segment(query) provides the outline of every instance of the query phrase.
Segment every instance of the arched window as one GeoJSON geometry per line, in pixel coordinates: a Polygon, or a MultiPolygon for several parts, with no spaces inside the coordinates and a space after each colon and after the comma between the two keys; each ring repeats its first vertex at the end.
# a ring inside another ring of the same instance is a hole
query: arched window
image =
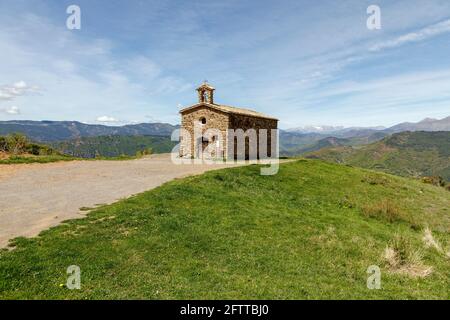
{"type": "Polygon", "coordinates": [[[206,118],[204,117],[203,116],[200,120],[201,124],[206,124],[206,118]]]}

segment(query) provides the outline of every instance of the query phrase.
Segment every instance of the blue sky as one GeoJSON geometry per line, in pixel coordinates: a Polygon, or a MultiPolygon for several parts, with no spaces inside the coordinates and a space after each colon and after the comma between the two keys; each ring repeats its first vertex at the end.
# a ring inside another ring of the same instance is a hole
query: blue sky
{"type": "Polygon", "coordinates": [[[175,124],[179,122],[178,109],[196,102],[195,87],[205,79],[216,87],[216,102],[254,109],[279,118],[281,129],[306,125],[387,126],[406,121],[418,121],[426,117],[442,118],[450,115],[450,0],[356,1],[276,1],[214,0],[202,1],[74,0],[68,1],[0,0],[0,120],[24,119],[39,120],[76,120],[89,123],[118,124],[161,121],[175,124]],[[81,7],[82,30],[67,30],[66,25],[66,8],[73,3],[81,7]],[[374,3],[381,8],[381,30],[368,30],[366,8],[374,3]]]}

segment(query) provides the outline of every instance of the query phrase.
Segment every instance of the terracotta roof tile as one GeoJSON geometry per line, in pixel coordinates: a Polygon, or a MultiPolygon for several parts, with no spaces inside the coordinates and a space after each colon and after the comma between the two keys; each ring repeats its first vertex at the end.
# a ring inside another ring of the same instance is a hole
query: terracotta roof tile
{"type": "Polygon", "coordinates": [[[278,120],[278,119],[266,115],[262,113],[258,112],[248,109],[235,107],[231,106],[215,104],[201,103],[188,107],[181,110],[180,109],[180,113],[183,113],[189,110],[202,106],[206,106],[215,109],[217,109],[223,112],[228,113],[238,114],[256,117],[278,120]]]}

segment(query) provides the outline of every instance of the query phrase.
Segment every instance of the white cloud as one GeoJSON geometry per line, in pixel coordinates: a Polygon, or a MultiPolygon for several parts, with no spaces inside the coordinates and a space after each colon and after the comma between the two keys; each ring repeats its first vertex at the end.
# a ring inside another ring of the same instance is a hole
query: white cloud
{"type": "Polygon", "coordinates": [[[12,106],[10,107],[5,108],[1,109],[0,110],[1,112],[11,115],[16,115],[20,114],[20,109],[16,106],[12,106]]]}
{"type": "Polygon", "coordinates": [[[417,42],[422,41],[427,39],[450,31],[450,19],[428,26],[415,32],[409,33],[398,37],[392,40],[381,42],[373,46],[368,50],[373,51],[379,51],[383,49],[398,47],[405,44],[413,42],[417,42]]]}
{"type": "Polygon", "coordinates": [[[11,100],[15,99],[15,98],[26,94],[32,92],[36,92],[38,91],[38,87],[34,86],[30,86],[24,81],[19,81],[9,85],[1,86],[0,89],[0,100],[11,100]]]}
{"type": "Polygon", "coordinates": [[[26,89],[28,87],[25,81],[20,81],[13,84],[14,89],[15,88],[21,90],[26,89]]]}
{"type": "Polygon", "coordinates": [[[107,116],[101,116],[97,118],[96,121],[106,123],[112,123],[119,122],[119,120],[113,117],[107,116]]]}

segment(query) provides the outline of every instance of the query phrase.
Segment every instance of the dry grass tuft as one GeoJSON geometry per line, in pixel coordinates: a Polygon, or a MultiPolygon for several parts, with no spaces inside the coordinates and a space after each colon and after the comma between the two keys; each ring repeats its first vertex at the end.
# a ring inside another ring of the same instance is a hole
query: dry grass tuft
{"type": "Polygon", "coordinates": [[[328,226],[325,232],[321,234],[310,237],[310,240],[316,244],[323,247],[328,247],[336,245],[337,241],[338,241],[338,237],[335,232],[336,230],[334,226],[328,226]]]}
{"type": "Polygon", "coordinates": [[[405,237],[397,234],[386,248],[383,254],[383,258],[388,268],[391,273],[402,274],[416,278],[417,277],[423,278],[429,276],[433,271],[433,267],[424,265],[422,261],[423,257],[423,251],[414,248],[414,247],[410,240],[405,237]]]}
{"type": "Polygon", "coordinates": [[[385,220],[391,223],[396,221],[400,221],[405,220],[405,215],[395,203],[388,199],[385,199],[379,202],[372,204],[368,204],[362,207],[362,213],[367,217],[380,219],[385,220]]]}
{"type": "Polygon", "coordinates": [[[442,247],[438,241],[434,239],[434,238],[431,231],[427,226],[424,230],[424,235],[422,239],[424,243],[426,248],[433,248],[437,250],[438,252],[443,253],[443,251],[442,247]]]}

